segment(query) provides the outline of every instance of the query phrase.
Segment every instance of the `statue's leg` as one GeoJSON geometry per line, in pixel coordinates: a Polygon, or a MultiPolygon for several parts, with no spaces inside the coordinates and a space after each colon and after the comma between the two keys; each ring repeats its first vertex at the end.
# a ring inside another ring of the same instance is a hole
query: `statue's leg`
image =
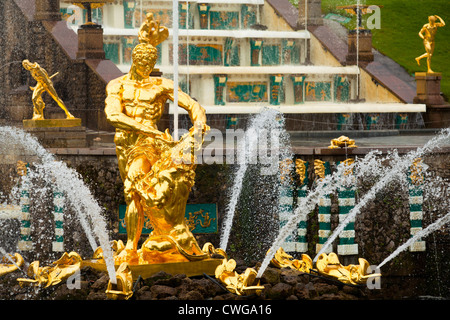
{"type": "Polygon", "coordinates": [[[433,72],[431,68],[431,59],[433,55],[434,51],[434,43],[432,43],[428,42],[425,47],[427,52],[427,64],[428,72],[431,73],[433,72]]]}
{"type": "Polygon", "coordinates": [[[33,108],[33,115],[32,120],[44,119],[44,115],[43,112],[45,105],[42,98],[42,94],[44,90],[44,88],[38,83],[35,88],[33,92],[32,98],[33,108]]]}
{"type": "Polygon", "coordinates": [[[428,53],[425,53],[420,56],[416,58],[415,59],[418,65],[420,65],[420,60],[424,58],[428,57],[428,53]]]}
{"type": "Polygon", "coordinates": [[[150,169],[150,165],[144,156],[135,159],[129,166],[125,183],[125,196],[129,201],[125,218],[127,233],[127,240],[126,249],[133,250],[137,250],[138,243],[142,230],[144,222],[144,212],[139,194],[134,189],[135,182],[143,175],[147,173],[150,169]]]}
{"type": "Polygon", "coordinates": [[[144,215],[142,207],[140,204],[140,199],[138,195],[134,194],[130,203],[127,207],[125,218],[127,237],[126,249],[129,250],[136,251],[139,239],[141,235],[144,222],[144,215]]]}
{"type": "Polygon", "coordinates": [[[53,86],[52,87],[51,85],[47,87],[47,91],[65,113],[68,119],[73,119],[74,117],[68,110],[63,101],[60,99],[53,86]]]}

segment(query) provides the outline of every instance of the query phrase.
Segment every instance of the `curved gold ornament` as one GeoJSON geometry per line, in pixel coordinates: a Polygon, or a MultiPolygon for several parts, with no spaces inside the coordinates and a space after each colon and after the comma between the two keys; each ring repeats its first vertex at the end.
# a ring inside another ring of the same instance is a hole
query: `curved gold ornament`
{"type": "Polygon", "coordinates": [[[19,253],[15,253],[14,256],[10,254],[7,256],[2,257],[2,259],[0,265],[0,276],[2,276],[15,271],[22,267],[24,263],[24,259],[23,258],[19,253]]]}
{"type": "Polygon", "coordinates": [[[352,165],[354,164],[355,160],[351,158],[349,158],[345,160],[341,163],[344,165],[344,174],[345,176],[349,176],[353,175],[353,171],[354,167],[352,165]]]}
{"type": "Polygon", "coordinates": [[[271,265],[278,268],[291,268],[306,273],[311,273],[311,271],[317,272],[324,276],[332,278],[346,284],[358,285],[366,283],[369,278],[374,277],[380,277],[382,274],[368,274],[367,272],[369,265],[368,261],[362,258],[358,258],[359,265],[355,265],[351,264],[347,266],[340,264],[338,256],[333,252],[328,254],[324,253],[319,256],[314,269],[313,264],[313,260],[306,254],[302,254],[302,260],[293,259],[293,257],[285,252],[282,248],[279,248],[275,254],[271,261],[271,265]]]}
{"type": "Polygon", "coordinates": [[[292,182],[293,181],[293,177],[291,175],[291,168],[293,164],[293,160],[289,158],[287,158],[279,162],[280,177],[280,181],[283,182],[290,181],[292,182]]]}
{"type": "Polygon", "coordinates": [[[108,283],[106,294],[109,299],[116,300],[126,300],[130,298],[133,294],[133,280],[131,271],[127,263],[123,262],[116,271],[116,282],[114,285],[110,280],[108,283]]]}
{"type": "Polygon", "coordinates": [[[295,162],[296,173],[299,175],[299,179],[300,185],[303,185],[307,175],[306,168],[306,161],[300,159],[296,159],[295,162]]]}
{"type": "Polygon", "coordinates": [[[351,264],[347,266],[343,266],[339,261],[338,256],[333,252],[328,254],[324,253],[319,256],[316,263],[316,267],[319,273],[336,279],[344,283],[356,285],[366,283],[367,279],[371,277],[378,277],[382,274],[367,274],[367,270],[370,264],[365,259],[361,258],[358,259],[359,265],[355,265],[351,264]]]}
{"type": "Polygon", "coordinates": [[[414,185],[419,185],[423,184],[424,180],[423,169],[423,159],[419,158],[416,158],[413,162],[413,163],[410,167],[410,172],[411,172],[410,176],[411,182],[414,185]]]}
{"type": "Polygon", "coordinates": [[[315,159],[314,162],[314,170],[315,174],[319,179],[323,179],[325,176],[325,161],[323,161],[319,159],[315,159]]]}
{"type": "Polygon", "coordinates": [[[355,140],[351,139],[348,137],[344,136],[340,136],[339,138],[332,139],[330,143],[331,143],[330,146],[328,146],[329,149],[344,148],[344,147],[349,148],[355,148],[359,147],[355,144],[355,140]]]}
{"type": "Polygon", "coordinates": [[[302,260],[295,259],[290,255],[285,252],[283,248],[280,247],[275,254],[271,261],[270,261],[272,265],[278,268],[289,268],[297,270],[304,273],[310,273],[310,270],[313,269],[313,262],[311,258],[306,254],[302,254],[302,260]]]}
{"type": "Polygon", "coordinates": [[[259,284],[260,281],[256,279],[257,273],[253,268],[247,268],[243,274],[239,274],[234,270],[236,267],[236,261],[233,259],[228,260],[224,258],[222,264],[217,267],[215,273],[215,277],[223,283],[228,291],[238,295],[254,295],[252,294],[260,295],[264,287],[259,284]]]}
{"type": "Polygon", "coordinates": [[[27,173],[27,163],[23,161],[19,160],[20,161],[17,161],[16,169],[18,174],[21,176],[25,176],[27,173]]]}
{"type": "Polygon", "coordinates": [[[160,21],[154,19],[153,13],[147,13],[145,21],[141,25],[138,34],[138,38],[140,43],[147,43],[152,45],[155,47],[161,43],[168,38],[169,34],[168,28],[160,25],[160,21]]]}
{"type": "Polygon", "coordinates": [[[75,252],[71,252],[69,253],[65,252],[60,259],[52,263],[55,266],[51,266],[39,267],[39,261],[35,261],[30,264],[27,274],[30,278],[34,278],[35,279],[22,278],[18,278],[17,281],[19,281],[20,285],[31,284],[35,284],[33,285],[48,287],[52,285],[55,285],[65,280],[80,270],[81,265],[82,261],[81,257],[75,252]]]}

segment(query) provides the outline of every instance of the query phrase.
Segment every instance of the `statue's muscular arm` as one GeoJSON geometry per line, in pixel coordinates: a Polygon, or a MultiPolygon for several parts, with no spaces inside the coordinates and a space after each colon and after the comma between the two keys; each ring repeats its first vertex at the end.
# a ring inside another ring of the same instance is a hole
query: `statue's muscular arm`
{"type": "MultiPolygon", "coordinates": [[[[189,95],[180,90],[178,92],[178,105],[187,111],[191,120],[194,125],[196,121],[206,125],[206,116],[204,108],[200,106],[200,104],[189,96],[189,95]]],[[[167,79],[163,79],[162,84],[167,95],[170,100],[174,101],[174,95],[173,84],[172,80],[167,79]]]]}
{"type": "Polygon", "coordinates": [[[435,16],[436,18],[440,20],[440,22],[438,22],[435,24],[439,27],[444,27],[445,25],[445,24],[444,20],[440,17],[436,15],[435,16]]]}
{"type": "Polygon", "coordinates": [[[122,90],[122,87],[119,79],[116,79],[107,84],[106,91],[107,96],[105,100],[105,112],[108,122],[116,128],[125,130],[130,131],[136,131],[148,134],[157,135],[163,134],[161,132],[145,125],[126,115],[123,111],[123,107],[120,94],[122,90]]]}

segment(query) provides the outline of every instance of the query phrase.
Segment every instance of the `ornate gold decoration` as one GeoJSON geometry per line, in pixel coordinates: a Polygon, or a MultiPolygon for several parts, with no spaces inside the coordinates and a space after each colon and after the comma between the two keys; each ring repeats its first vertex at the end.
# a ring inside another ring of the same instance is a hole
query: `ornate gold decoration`
{"type": "MultiPolygon", "coordinates": [[[[124,250],[125,246],[122,240],[113,240],[111,243],[112,250],[113,252],[113,256],[115,257],[121,253],[124,250]]],[[[93,259],[102,260],[104,263],[103,251],[104,250],[100,247],[98,247],[95,251],[94,250],[93,259]]]]}
{"type": "Polygon", "coordinates": [[[295,164],[296,169],[296,173],[299,175],[300,185],[304,185],[303,184],[306,178],[307,173],[306,170],[306,164],[307,162],[300,159],[296,159],[295,164]]]}
{"type": "Polygon", "coordinates": [[[197,225],[199,225],[203,228],[206,228],[210,226],[213,221],[217,218],[212,218],[209,216],[209,212],[202,213],[204,212],[203,208],[198,211],[194,212],[190,212],[188,213],[189,217],[190,218],[186,219],[186,223],[191,231],[195,229],[197,225]],[[199,217],[200,215],[203,219],[203,222],[199,217]]]}
{"type": "Polygon", "coordinates": [[[19,269],[24,264],[24,260],[22,256],[18,253],[15,253],[14,256],[10,254],[7,256],[2,257],[2,259],[0,265],[0,276],[2,276],[15,271],[19,269]]]}
{"type": "Polygon", "coordinates": [[[325,161],[323,161],[319,159],[315,159],[314,162],[314,170],[315,174],[319,179],[323,179],[325,176],[325,161]]]}
{"type": "Polygon", "coordinates": [[[341,163],[345,166],[344,173],[345,176],[353,175],[353,167],[351,167],[354,162],[354,159],[350,158],[349,158],[344,161],[341,163]]]}
{"type": "Polygon", "coordinates": [[[196,154],[201,148],[204,137],[209,128],[206,124],[205,110],[192,98],[180,90],[178,92],[178,105],[187,110],[194,126],[178,141],[174,141],[168,130],[162,132],[158,130],[157,124],[162,115],[167,99],[174,101],[173,80],[150,76],[157,59],[157,50],[155,46],[166,38],[166,29],[149,15],[140,30],[140,43],[132,51],[132,65],[128,74],[108,82],[106,90],[105,111],[107,119],[116,129],[115,141],[120,173],[124,184],[124,190],[127,207],[125,218],[127,241],[124,249],[114,258],[117,264],[124,262],[135,264],[191,261],[205,259],[210,256],[200,249],[185,220],[185,207],[190,190],[194,183],[196,163],[196,154]],[[138,251],[137,245],[142,231],[145,215],[149,218],[153,231],[138,251]]]}
{"type": "Polygon", "coordinates": [[[333,139],[332,138],[330,146],[328,146],[329,149],[344,148],[342,147],[351,148],[357,148],[357,145],[355,144],[355,140],[349,138],[345,136],[340,136],[339,138],[333,139]]]}
{"type": "Polygon", "coordinates": [[[291,167],[293,164],[293,160],[289,158],[287,158],[279,162],[280,175],[280,179],[282,183],[283,182],[286,180],[288,180],[293,181],[293,177],[291,175],[291,167]]]}
{"type": "Polygon", "coordinates": [[[380,277],[382,274],[367,274],[367,270],[370,264],[365,259],[361,258],[358,259],[360,265],[352,265],[344,266],[340,263],[337,255],[333,252],[328,254],[324,253],[319,256],[316,264],[316,268],[313,268],[313,260],[306,254],[302,254],[302,260],[293,259],[293,257],[285,252],[282,248],[279,248],[275,254],[271,261],[271,265],[278,268],[291,268],[306,273],[311,273],[312,270],[322,275],[333,278],[343,283],[357,285],[366,283],[367,280],[372,277],[380,277]]]}
{"type": "Polygon", "coordinates": [[[202,249],[202,250],[204,253],[208,253],[210,255],[214,254],[218,254],[222,256],[226,259],[228,259],[228,257],[226,253],[223,249],[219,248],[215,248],[211,243],[207,242],[208,243],[205,243],[202,249]]]}
{"type": "Polygon", "coordinates": [[[64,112],[65,112],[67,119],[74,119],[74,117],[67,109],[64,103],[58,95],[52,83],[51,79],[58,74],[58,72],[49,77],[47,71],[40,66],[37,62],[33,63],[26,59],[22,61],[23,67],[30,72],[32,77],[37,81],[36,87],[29,87],[33,92],[32,98],[33,106],[33,120],[44,120],[44,115],[43,111],[45,107],[45,104],[42,98],[42,93],[47,92],[64,112]]]}
{"type": "Polygon", "coordinates": [[[20,285],[30,284],[34,284],[38,286],[42,286],[47,287],[57,284],[73,275],[75,272],[79,271],[81,266],[82,260],[80,256],[75,252],[70,252],[69,255],[66,251],[59,260],[53,262],[54,266],[39,267],[39,261],[35,261],[30,264],[27,274],[30,278],[34,276],[34,279],[22,278],[18,278],[17,281],[19,281],[20,285]]]}
{"type": "Polygon", "coordinates": [[[147,13],[145,21],[141,25],[139,30],[138,37],[140,43],[145,43],[153,45],[155,47],[161,43],[168,38],[169,34],[168,28],[160,25],[159,21],[154,19],[153,13],[147,13]]]}
{"type": "Polygon", "coordinates": [[[366,283],[367,279],[371,277],[380,277],[382,274],[367,274],[367,270],[370,264],[365,259],[361,258],[358,259],[360,265],[355,265],[351,264],[347,266],[343,266],[339,261],[338,256],[333,252],[328,254],[324,253],[319,256],[316,263],[316,267],[319,273],[329,277],[334,278],[344,283],[356,285],[366,283]]]}
{"type": "Polygon", "coordinates": [[[132,274],[130,269],[127,263],[123,262],[116,271],[116,284],[112,284],[110,280],[107,287],[106,294],[109,299],[116,300],[126,300],[130,298],[133,294],[133,287],[132,289],[133,281],[132,274]]]}
{"type": "Polygon", "coordinates": [[[410,175],[411,183],[415,185],[419,185],[423,184],[424,180],[423,171],[423,159],[419,158],[417,158],[412,162],[414,163],[410,166],[410,170],[411,174],[410,175]]]}
{"type": "Polygon", "coordinates": [[[310,273],[310,270],[313,269],[313,262],[311,258],[306,254],[302,254],[302,260],[295,259],[290,255],[285,252],[283,248],[280,247],[276,252],[270,263],[274,266],[278,268],[289,268],[297,270],[304,273],[310,273]]]}
{"type": "Polygon", "coordinates": [[[428,17],[428,21],[421,29],[419,33],[419,37],[423,39],[423,42],[426,52],[420,56],[415,58],[418,65],[420,65],[420,60],[427,57],[427,73],[435,73],[431,68],[431,59],[433,55],[435,47],[435,37],[438,27],[444,27],[445,23],[442,18],[436,15],[432,15],[428,17]],[[436,21],[439,19],[439,22],[436,21]]]}
{"type": "Polygon", "coordinates": [[[16,167],[17,173],[21,176],[25,176],[27,173],[27,163],[23,161],[19,160],[17,163],[16,167]]]}
{"type": "Polygon", "coordinates": [[[217,267],[215,273],[215,277],[219,280],[226,286],[227,290],[238,295],[250,295],[254,294],[258,295],[263,291],[264,287],[260,285],[260,280],[256,278],[257,274],[256,270],[252,268],[247,268],[243,274],[239,274],[234,270],[236,266],[236,261],[233,259],[228,260],[224,258],[222,264],[217,267]]]}

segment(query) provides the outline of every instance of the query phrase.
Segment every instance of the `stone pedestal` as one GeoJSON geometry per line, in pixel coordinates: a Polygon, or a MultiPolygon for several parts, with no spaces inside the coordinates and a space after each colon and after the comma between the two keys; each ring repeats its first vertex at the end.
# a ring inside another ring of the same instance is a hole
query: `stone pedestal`
{"type": "Polygon", "coordinates": [[[321,0],[308,0],[306,1],[302,0],[298,2],[299,16],[298,23],[298,27],[303,28],[305,27],[305,23],[309,26],[314,26],[323,25],[322,13],[321,6],[321,0]],[[307,18],[307,21],[305,21],[305,13],[307,18]]]}
{"type": "Polygon", "coordinates": [[[427,128],[444,128],[450,126],[450,105],[443,98],[441,94],[440,82],[442,77],[441,73],[416,72],[415,77],[417,86],[416,95],[413,100],[413,103],[420,104],[427,104],[427,111],[425,115],[425,120],[427,128]]]}
{"type": "Polygon", "coordinates": [[[32,94],[28,86],[24,85],[10,91],[8,98],[8,102],[5,106],[7,119],[8,119],[14,122],[20,122],[24,119],[30,118],[33,114],[33,110],[32,106],[30,107],[31,94],[32,94]]]}
{"type": "Polygon", "coordinates": [[[356,30],[351,30],[348,35],[348,53],[346,59],[347,64],[356,64],[357,58],[358,46],[359,48],[359,56],[358,58],[359,62],[370,62],[374,60],[374,56],[372,52],[372,35],[370,30],[364,30],[359,30],[359,36],[356,30]],[[359,44],[358,41],[358,35],[359,37],[359,44]]]}
{"type": "Polygon", "coordinates": [[[441,95],[440,83],[442,78],[441,73],[415,72],[415,78],[417,86],[416,93],[417,94],[414,99],[414,103],[423,103],[429,105],[442,105],[446,103],[441,95]]]}
{"type": "Polygon", "coordinates": [[[103,47],[103,30],[100,25],[84,25],[78,29],[78,50],[76,56],[79,59],[105,59],[105,53],[103,47]]]}
{"type": "Polygon", "coordinates": [[[24,130],[34,135],[43,146],[47,148],[80,148],[87,147],[86,128],[81,126],[81,119],[75,118],[77,119],[54,119],[32,120],[24,120],[23,123],[24,130]]]}

